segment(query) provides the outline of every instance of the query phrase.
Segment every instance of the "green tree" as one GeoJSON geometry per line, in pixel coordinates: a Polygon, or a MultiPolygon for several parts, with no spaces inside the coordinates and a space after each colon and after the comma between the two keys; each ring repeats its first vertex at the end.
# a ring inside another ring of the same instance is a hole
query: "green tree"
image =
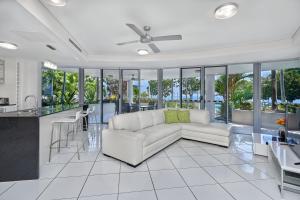
{"type": "Polygon", "coordinates": [[[148,81],[150,91],[151,99],[152,97],[153,96],[157,96],[158,94],[158,87],[157,89],[158,85],[157,80],[152,80],[148,81]]]}
{"type": "MultiPolygon", "coordinates": [[[[229,101],[231,101],[235,109],[236,108],[241,108],[241,105],[252,98],[253,96],[252,92],[253,90],[253,83],[251,79],[253,75],[248,73],[241,73],[239,74],[231,74],[229,75],[228,84],[228,97],[229,101]]],[[[216,80],[215,85],[215,91],[219,93],[225,100],[226,96],[226,75],[222,75],[216,80]]]]}
{"type": "Polygon", "coordinates": [[[86,76],[85,81],[85,102],[90,104],[91,103],[96,103],[97,101],[97,78],[95,77],[90,76],[86,76]]]}
{"type": "Polygon", "coordinates": [[[200,89],[200,80],[195,77],[192,77],[188,78],[184,78],[183,81],[183,90],[182,92],[185,96],[186,94],[186,100],[189,96],[190,99],[192,99],[194,92],[199,91],[200,89]]]}

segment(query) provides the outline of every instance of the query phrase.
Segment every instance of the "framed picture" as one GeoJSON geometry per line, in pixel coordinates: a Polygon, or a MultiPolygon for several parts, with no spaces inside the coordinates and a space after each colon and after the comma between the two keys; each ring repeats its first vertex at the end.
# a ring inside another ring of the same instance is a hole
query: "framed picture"
{"type": "Polygon", "coordinates": [[[0,84],[4,84],[5,82],[5,61],[4,60],[0,60],[0,84]]]}

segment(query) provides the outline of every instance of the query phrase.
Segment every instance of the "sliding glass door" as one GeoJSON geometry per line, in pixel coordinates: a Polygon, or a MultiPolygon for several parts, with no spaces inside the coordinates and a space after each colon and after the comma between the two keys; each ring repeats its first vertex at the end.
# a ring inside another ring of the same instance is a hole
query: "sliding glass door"
{"type": "Polygon", "coordinates": [[[183,68],[182,71],[182,79],[181,77],[182,83],[182,93],[181,91],[182,97],[181,95],[182,103],[182,108],[196,109],[200,109],[201,100],[204,98],[202,98],[201,89],[201,68],[183,68]]]}
{"type": "Polygon", "coordinates": [[[121,108],[121,112],[124,113],[135,112],[140,110],[140,71],[138,70],[122,70],[122,85],[121,108]]]}
{"type": "Polygon", "coordinates": [[[108,120],[114,115],[119,113],[119,101],[120,97],[119,92],[119,81],[120,77],[119,74],[119,70],[107,70],[103,69],[103,74],[102,81],[103,79],[102,86],[102,119],[103,123],[108,123],[108,120]]]}
{"type": "Polygon", "coordinates": [[[228,107],[227,106],[227,70],[227,66],[222,66],[220,67],[205,67],[205,109],[209,111],[211,120],[213,122],[227,122],[228,107]]]}
{"type": "Polygon", "coordinates": [[[300,60],[298,60],[275,62],[262,63],[261,70],[261,112],[261,133],[273,134],[277,134],[279,127],[285,126],[275,123],[280,119],[287,119],[287,128],[290,134],[298,135],[299,138],[300,130],[300,60]]]}

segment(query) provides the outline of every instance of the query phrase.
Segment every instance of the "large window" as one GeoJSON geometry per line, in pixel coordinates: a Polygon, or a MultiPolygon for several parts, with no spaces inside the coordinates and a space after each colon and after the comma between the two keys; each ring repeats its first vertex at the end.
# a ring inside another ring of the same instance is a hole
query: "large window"
{"type": "Polygon", "coordinates": [[[42,70],[42,105],[43,107],[47,106],[60,105],[70,105],[77,104],[78,102],[78,69],[71,69],[67,68],[63,69],[55,70],[44,68],[42,70]]]}
{"type": "Polygon", "coordinates": [[[107,123],[110,118],[116,114],[119,113],[119,98],[120,100],[119,91],[119,70],[103,70],[103,88],[102,92],[103,98],[103,123],[107,123]]]}
{"type": "Polygon", "coordinates": [[[236,124],[249,125],[253,126],[253,64],[237,64],[235,65],[229,65],[228,68],[228,117],[230,121],[236,124]]]}
{"type": "Polygon", "coordinates": [[[261,75],[262,91],[261,101],[262,119],[262,132],[272,132],[271,130],[277,130],[281,125],[276,124],[276,120],[286,117],[285,112],[287,112],[287,117],[288,127],[290,131],[300,131],[300,61],[295,59],[294,61],[278,62],[262,63],[261,75]]]}
{"type": "Polygon", "coordinates": [[[196,109],[200,109],[201,94],[200,89],[201,91],[200,74],[200,68],[188,68],[186,69],[182,69],[182,107],[185,108],[196,109]]]}
{"type": "Polygon", "coordinates": [[[140,96],[139,79],[139,70],[122,70],[123,81],[122,84],[122,113],[125,113],[139,111],[139,100],[140,96]]]}
{"type": "Polygon", "coordinates": [[[100,70],[98,69],[85,69],[84,72],[85,76],[84,85],[84,101],[86,105],[88,105],[89,108],[94,111],[93,115],[89,115],[89,123],[100,123],[101,106],[100,103],[100,77],[101,79],[100,70]]]}
{"type": "Polygon", "coordinates": [[[158,94],[157,81],[157,70],[141,70],[141,78],[140,97],[140,105],[142,110],[146,110],[156,109],[157,107],[157,98],[158,94]]]}
{"type": "Polygon", "coordinates": [[[206,67],[205,70],[205,109],[209,111],[210,115],[210,120],[213,121],[226,121],[227,115],[226,111],[227,109],[227,92],[226,67],[224,66],[220,66],[218,67],[206,67]]]}
{"type": "Polygon", "coordinates": [[[164,69],[163,72],[163,93],[164,107],[173,108],[179,108],[180,106],[180,73],[178,68],[176,69],[164,69]]]}

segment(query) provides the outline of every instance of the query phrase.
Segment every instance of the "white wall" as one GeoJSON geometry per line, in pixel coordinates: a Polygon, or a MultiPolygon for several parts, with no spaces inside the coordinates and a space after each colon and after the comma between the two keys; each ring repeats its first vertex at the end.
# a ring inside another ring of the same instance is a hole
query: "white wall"
{"type": "Polygon", "coordinates": [[[0,97],[7,97],[10,99],[10,103],[13,104],[17,103],[16,102],[16,60],[14,59],[8,59],[0,58],[0,59],[5,61],[5,82],[4,84],[0,84],[0,97]]]}
{"type": "Polygon", "coordinates": [[[2,58],[5,62],[5,83],[0,85],[0,97],[8,97],[11,104],[17,104],[18,102],[19,109],[24,109],[31,105],[25,105],[24,99],[28,95],[35,95],[37,98],[38,96],[39,106],[41,105],[41,62],[32,60],[19,59],[15,58],[6,58],[0,57],[1,60],[2,58]],[[17,96],[17,67],[19,65],[19,93],[17,96]]]}

